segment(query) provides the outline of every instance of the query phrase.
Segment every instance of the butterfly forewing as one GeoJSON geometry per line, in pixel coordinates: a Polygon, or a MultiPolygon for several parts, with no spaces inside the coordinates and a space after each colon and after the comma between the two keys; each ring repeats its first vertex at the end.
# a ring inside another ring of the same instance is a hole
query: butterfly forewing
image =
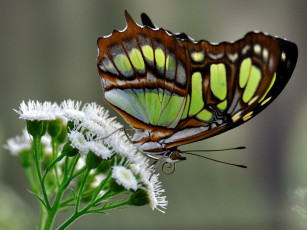
{"type": "Polygon", "coordinates": [[[285,40],[260,33],[250,32],[244,38],[233,43],[224,43],[213,45],[205,41],[193,42],[189,40],[178,38],[178,41],[187,48],[191,59],[191,83],[188,96],[191,95],[191,102],[185,106],[189,107],[177,127],[178,131],[173,135],[164,141],[166,148],[188,143],[216,135],[239,125],[253,117],[261,111],[271,102],[277,97],[288,81],[295,67],[297,56],[297,50],[296,45],[285,40]],[[190,135],[186,135],[188,130],[190,135]]]}
{"type": "Polygon", "coordinates": [[[161,151],[176,146],[210,137],[235,127],[255,116],[277,97],[288,81],[295,67],[297,56],[297,49],[296,45],[283,39],[270,36],[263,33],[250,32],[244,38],[233,43],[210,44],[206,41],[196,41],[190,38],[185,34],[175,34],[155,27],[148,17],[143,18],[144,27],[137,25],[126,12],[127,27],[123,32],[115,31],[109,36],[98,39],[99,54],[98,60],[98,70],[102,80],[105,100],[112,106],[135,128],[141,130],[142,134],[135,135],[135,142],[148,144],[147,152],[161,151]]]}

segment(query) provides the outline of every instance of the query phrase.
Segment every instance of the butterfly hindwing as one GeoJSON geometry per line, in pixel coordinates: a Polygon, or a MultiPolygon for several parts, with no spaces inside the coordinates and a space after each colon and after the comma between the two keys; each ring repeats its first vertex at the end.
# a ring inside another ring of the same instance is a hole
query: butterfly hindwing
{"type": "Polygon", "coordinates": [[[148,27],[141,27],[134,23],[128,14],[126,14],[128,26],[126,30],[122,32],[114,31],[110,37],[102,38],[98,40],[99,51],[98,64],[98,70],[102,77],[105,99],[109,103],[134,127],[144,129],[150,126],[161,126],[167,128],[174,128],[180,120],[186,100],[187,91],[189,82],[187,81],[190,69],[189,57],[187,51],[176,40],[175,36],[169,36],[164,30],[160,29],[155,31],[148,27]]]}

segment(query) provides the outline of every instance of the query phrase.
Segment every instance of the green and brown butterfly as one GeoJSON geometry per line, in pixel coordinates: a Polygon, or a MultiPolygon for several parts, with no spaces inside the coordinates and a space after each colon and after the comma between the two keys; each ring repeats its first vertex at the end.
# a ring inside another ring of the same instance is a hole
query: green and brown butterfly
{"type": "Polygon", "coordinates": [[[295,67],[298,53],[297,46],[292,42],[260,32],[248,32],[243,39],[233,42],[224,42],[217,44],[212,44],[204,40],[197,41],[182,33],[174,33],[155,26],[146,14],[141,15],[143,25],[137,25],[126,11],[125,13],[127,25],[123,31],[114,30],[112,34],[98,39],[99,54],[97,60],[98,71],[102,82],[104,98],[136,131],[131,141],[145,154],[165,158],[170,162],[176,162],[185,159],[177,148],[181,145],[205,139],[229,130],[249,120],[265,108],[276,98],[286,85],[295,67]]]}

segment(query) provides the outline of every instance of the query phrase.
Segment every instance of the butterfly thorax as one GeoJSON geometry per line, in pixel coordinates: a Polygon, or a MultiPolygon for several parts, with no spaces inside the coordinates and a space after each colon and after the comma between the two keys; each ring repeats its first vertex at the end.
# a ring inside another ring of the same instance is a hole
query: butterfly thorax
{"type": "Polygon", "coordinates": [[[147,153],[147,156],[150,158],[157,160],[161,159],[162,160],[161,158],[164,158],[167,163],[177,163],[181,161],[186,160],[186,157],[182,156],[182,154],[183,152],[178,149],[176,148],[178,147],[172,147],[174,148],[167,149],[162,152],[154,154],[147,153]]]}

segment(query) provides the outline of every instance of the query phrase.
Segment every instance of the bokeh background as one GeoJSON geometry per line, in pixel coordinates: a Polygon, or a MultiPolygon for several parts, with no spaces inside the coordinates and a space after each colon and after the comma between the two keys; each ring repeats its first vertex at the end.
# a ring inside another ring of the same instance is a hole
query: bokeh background
{"type": "MultiPolygon", "coordinates": [[[[87,229],[208,229],[212,230],[233,229],[270,230],[307,229],[307,219],[293,210],[294,205],[304,206],[304,196],[295,197],[295,189],[307,187],[307,100],[306,89],[307,81],[306,62],[307,58],[306,1],[270,1],[266,0],[248,1],[243,0],[229,1],[202,1],[136,0],[124,1],[86,0],[18,1],[0,1],[0,145],[5,144],[7,138],[17,135],[25,125],[13,110],[24,100],[54,101],[59,102],[68,98],[88,102],[96,102],[110,109],[103,100],[100,82],[96,68],[97,47],[96,42],[98,37],[110,34],[115,29],[123,29],[125,25],[124,10],[127,9],[136,22],[140,23],[139,13],[146,12],[157,26],[176,32],[184,32],[196,39],[203,39],[213,42],[230,41],[242,38],[247,31],[258,30],[289,39],[298,45],[299,53],[297,66],[289,83],[276,101],[258,116],[242,126],[214,138],[183,146],[183,150],[227,148],[244,145],[249,147],[245,150],[214,153],[206,153],[210,157],[235,163],[248,165],[248,169],[242,169],[219,164],[190,156],[187,161],[178,165],[175,173],[170,176],[160,175],[169,201],[167,213],[163,214],[148,207],[131,207],[121,210],[112,211],[109,215],[86,215],[68,229],[87,229]]],[[[0,147],[0,229],[36,229],[36,222],[38,206],[35,198],[27,190],[29,186],[23,171],[17,160],[0,147]]],[[[59,216],[57,224],[65,219],[66,214],[59,216]]],[[[125,124],[122,118],[117,119],[125,124]]],[[[111,110],[113,116],[118,115],[111,110]]]]}

